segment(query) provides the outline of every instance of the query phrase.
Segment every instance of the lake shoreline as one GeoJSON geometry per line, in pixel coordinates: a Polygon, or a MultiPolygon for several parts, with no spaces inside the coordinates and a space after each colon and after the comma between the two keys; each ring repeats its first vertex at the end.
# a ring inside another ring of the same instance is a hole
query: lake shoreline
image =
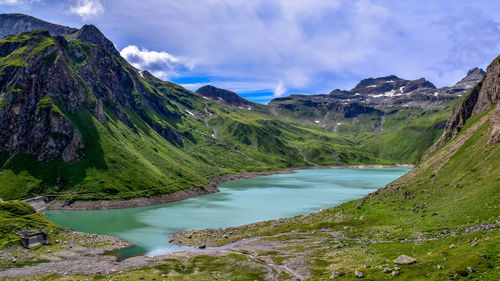
{"type": "Polygon", "coordinates": [[[49,202],[45,202],[46,198],[41,196],[24,200],[34,207],[37,211],[54,210],[98,210],[117,209],[141,207],[167,203],[183,200],[192,197],[207,194],[219,192],[218,185],[224,182],[241,179],[247,179],[260,176],[264,176],[278,174],[290,174],[297,170],[316,169],[332,169],[375,168],[413,168],[415,165],[403,164],[395,165],[357,165],[335,166],[316,166],[294,167],[281,170],[256,172],[246,172],[219,176],[211,179],[208,186],[204,187],[186,189],[172,193],[151,197],[136,198],[128,200],[109,200],[87,201],[59,200],[54,200],[49,202]]]}

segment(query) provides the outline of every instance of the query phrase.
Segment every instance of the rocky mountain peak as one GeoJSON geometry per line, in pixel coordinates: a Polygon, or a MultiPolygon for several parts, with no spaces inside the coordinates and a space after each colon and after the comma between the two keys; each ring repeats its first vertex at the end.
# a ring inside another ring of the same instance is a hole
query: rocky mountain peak
{"type": "Polygon", "coordinates": [[[84,25],[78,32],[76,38],[82,41],[95,44],[101,45],[105,47],[108,51],[114,54],[118,53],[113,43],[107,38],[105,36],[96,26],[92,25],[84,25]]]}
{"type": "Polygon", "coordinates": [[[430,82],[423,78],[415,80],[406,80],[393,75],[384,77],[363,79],[350,91],[354,94],[350,96],[365,99],[367,102],[379,104],[390,104],[395,98],[409,95],[418,94],[429,91],[433,92],[436,87],[430,82]]]}
{"type": "Polygon", "coordinates": [[[44,21],[31,16],[26,15],[17,13],[11,14],[0,14],[0,39],[8,35],[14,35],[23,33],[28,31],[41,30],[39,29],[47,30],[53,36],[75,33],[78,29],[70,27],[55,24],[44,21]]]}
{"type": "Polygon", "coordinates": [[[471,90],[473,86],[477,84],[478,81],[482,80],[486,73],[483,69],[479,68],[476,67],[468,71],[467,75],[454,85],[452,88],[458,89],[471,90]]]}
{"type": "Polygon", "coordinates": [[[247,106],[254,104],[252,102],[241,97],[237,93],[227,90],[218,88],[210,85],[206,85],[198,89],[196,92],[206,98],[220,102],[228,105],[237,106],[247,106]]]}
{"type": "Polygon", "coordinates": [[[477,67],[475,68],[474,68],[468,71],[467,76],[468,77],[474,75],[478,75],[483,76],[487,73],[482,69],[477,67]]]}

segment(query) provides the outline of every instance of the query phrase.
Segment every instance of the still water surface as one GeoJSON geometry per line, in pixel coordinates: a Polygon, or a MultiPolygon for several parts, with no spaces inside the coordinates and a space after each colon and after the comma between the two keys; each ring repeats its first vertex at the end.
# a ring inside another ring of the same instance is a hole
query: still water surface
{"type": "Polygon", "coordinates": [[[141,254],[153,255],[162,254],[183,248],[168,244],[169,236],[174,233],[187,230],[235,226],[265,220],[274,219],[308,213],[331,207],[354,199],[358,199],[408,172],[410,168],[369,168],[365,169],[320,169],[298,170],[293,174],[279,174],[231,181],[223,183],[218,186],[221,192],[199,196],[176,202],[151,206],[125,209],[81,211],[49,211],[43,212],[48,218],[59,225],[83,232],[115,236],[135,244],[135,246],[122,250],[117,254],[124,258],[141,254]]]}

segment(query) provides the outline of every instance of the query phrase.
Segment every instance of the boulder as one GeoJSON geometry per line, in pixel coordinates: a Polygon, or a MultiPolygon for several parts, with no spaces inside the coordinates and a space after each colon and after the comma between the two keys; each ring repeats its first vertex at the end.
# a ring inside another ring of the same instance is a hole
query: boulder
{"type": "Polygon", "coordinates": [[[355,276],[358,278],[364,278],[365,276],[363,272],[356,270],[355,272],[355,276]]]}
{"type": "Polygon", "coordinates": [[[406,265],[416,263],[416,259],[405,255],[400,255],[394,262],[397,264],[406,265]]]}

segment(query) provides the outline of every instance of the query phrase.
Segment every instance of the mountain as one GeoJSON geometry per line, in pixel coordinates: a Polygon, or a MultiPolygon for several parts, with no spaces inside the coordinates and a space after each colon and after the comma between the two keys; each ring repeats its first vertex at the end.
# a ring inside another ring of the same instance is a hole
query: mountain
{"type": "MultiPolygon", "coordinates": [[[[158,79],[146,71],[140,71],[123,59],[112,43],[94,25],[84,25],[81,29],[69,34],[52,36],[47,30],[37,30],[4,37],[0,42],[0,158],[0,198],[11,199],[42,195],[63,200],[127,199],[161,195],[189,189],[205,194],[212,178],[222,175],[253,171],[264,171],[303,166],[363,164],[415,163],[441,134],[446,122],[447,110],[381,106],[359,102],[349,102],[327,95],[305,96],[292,96],[266,106],[250,102],[229,91],[209,86],[203,87],[194,93],[178,85],[158,79]]],[[[427,81],[407,81],[398,78],[399,83],[415,86],[417,92],[430,85],[427,81]]],[[[335,94],[348,96],[351,92],[334,90],[335,94]]],[[[376,81],[385,86],[393,77],[376,81]]]]}
{"type": "Polygon", "coordinates": [[[94,25],[86,25],[74,33],[54,36],[44,29],[4,37],[0,42],[0,197],[6,199],[24,198],[36,195],[46,195],[52,198],[78,200],[123,199],[161,195],[194,188],[197,192],[208,192],[209,179],[225,174],[253,171],[275,170],[296,166],[374,163],[391,163],[358,149],[354,140],[317,128],[313,128],[275,117],[259,106],[240,100],[251,107],[240,108],[209,100],[178,85],[157,79],[148,72],[136,69],[123,59],[112,43],[94,25]]]}
{"type": "Polygon", "coordinates": [[[463,92],[470,91],[485,75],[485,71],[479,68],[475,68],[468,71],[467,75],[453,86],[448,88],[443,88],[443,90],[452,93],[457,93],[462,94],[463,92]]]}
{"type": "Polygon", "coordinates": [[[236,93],[231,91],[214,87],[215,86],[207,85],[198,89],[196,92],[202,96],[209,99],[220,102],[227,105],[241,107],[254,107],[258,106],[258,105],[248,100],[241,97],[236,93]]]}
{"type": "Polygon", "coordinates": [[[38,30],[48,30],[51,35],[54,36],[75,33],[79,29],[59,25],[47,22],[27,15],[14,13],[16,14],[0,14],[0,39],[8,35],[15,35],[20,34],[24,32],[38,30]]]}
{"type": "MultiPolygon", "coordinates": [[[[434,145],[425,158],[410,172],[382,188],[362,198],[317,213],[223,229],[197,230],[178,234],[173,237],[176,244],[189,245],[224,246],[224,249],[247,254],[257,263],[264,262],[270,266],[277,265],[288,270],[280,278],[293,280],[298,275],[304,280],[357,280],[361,276],[369,280],[380,280],[391,278],[406,280],[463,280],[468,279],[497,280],[500,275],[499,258],[500,232],[500,182],[498,166],[500,162],[500,56],[488,68],[485,76],[454,108],[440,139],[434,145]]],[[[233,261],[231,266],[238,270],[238,263],[233,261]]]]}
{"type": "Polygon", "coordinates": [[[462,96],[483,78],[485,73],[482,69],[474,68],[461,80],[451,87],[436,88],[432,83],[422,78],[415,80],[406,80],[393,75],[384,77],[363,79],[352,89],[348,91],[336,89],[325,95],[291,95],[290,97],[276,98],[270,101],[270,105],[279,108],[290,109],[286,107],[293,103],[294,98],[305,100],[322,100],[324,105],[325,102],[340,102],[347,103],[356,102],[365,104],[380,109],[384,109],[398,107],[410,107],[426,109],[441,109],[448,106],[450,100],[455,100],[462,96]]]}
{"type": "Polygon", "coordinates": [[[359,96],[361,101],[373,104],[389,105],[395,103],[399,99],[403,97],[407,98],[411,95],[414,99],[420,95],[425,95],[430,92],[434,92],[436,88],[433,84],[423,78],[415,80],[405,80],[393,75],[385,77],[365,79],[359,82],[351,91],[354,96],[359,96]]]}
{"type": "Polygon", "coordinates": [[[385,77],[363,79],[350,91],[335,89],[328,94],[312,95],[294,95],[274,99],[268,104],[272,112],[277,116],[300,122],[317,124],[340,135],[353,137],[359,141],[360,148],[381,158],[395,160],[399,162],[414,163],[440,136],[454,104],[484,77],[484,70],[475,68],[456,84],[451,87],[436,88],[433,84],[423,78],[415,80],[406,80],[393,75],[385,77]]]}

